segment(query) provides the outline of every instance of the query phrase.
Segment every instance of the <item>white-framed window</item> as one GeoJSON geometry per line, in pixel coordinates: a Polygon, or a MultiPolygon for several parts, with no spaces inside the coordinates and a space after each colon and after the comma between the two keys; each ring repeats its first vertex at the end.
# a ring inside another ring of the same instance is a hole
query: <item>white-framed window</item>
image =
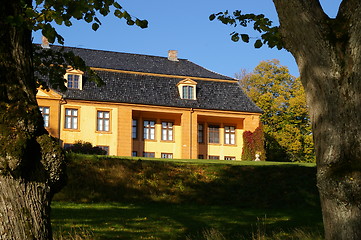
{"type": "Polygon", "coordinates": [[[194,98],[194,86],[189,86],[185,85],[187,86],[182,86],[183,99],[189,99],[193,100],[194,98]]]}
{"type": "Polygon", "coordinates": [[[79,85],[80,83],[79,79],[80,77],[80,76],[76,74],[68,74],[67,77],[67,87],[73,89],[80,89],[79,85]]]}
{"type": "Polygon", "coordinates": [[[78,129],[78,109],[66,108],[65,111],[65,129],[78,129]]]}
{"type": "Polygon", "coordinates": [[[217,160],[221,159],[220,158],[219,156],[211,155],[210,156],[209,154],[208,159],[217,160]]]}
{"type": "Polygon", "coordinates": [[[44,123],[44,127],[49,127],[50,111],[50,107],[47,107],[39,106],[39,110],[40,110],[43,117],[44,123]]]}
{"type": "Polygon", "coordinates": [[[82,89],[82,86],[83,72],[79,70],[69,69],[68,69],[64,77],[66,81],[65,85],[70,89],[82,89]]]}
{"type": "Polygon", "coordinates": [[[97,131],[103,131],[107,132],[110,131],[110,111],[97,111],[97,131]]]}
{"type": "Polygon", "coordinates": [[[235,160],[237,159],[233,156],[225,156],[224,159],[227,160],[235,160]]]}
{"type": "Polygon", "coordinates": [[[196,82],[189,78],[188,78],[181,81],[177,84],[179,92],[181,99],[196,100],[196,88],[197,82],[196,82]]]}
{"type": "Polygon", "coordinates": [[[171,122],[162,122],[162,140],[165,141],[172,141],[173,139],[173,123],[171,122]]]}
{"type": "Polygon", "coordinates": [[[153,140],[155,140],[155,121],[147,120],[145,120],[144,123],[144,139],[153,140]]]}
{"type": "Polygon", "coordinates": [[[225,144],[234,145],[235,143],[235,127],[233,126],[225,126],[224,129],[224,142],[225,144]]]}
{"type": "Polygon", "coordinates": [[[172,159],[173,158],[173,154],[171,153],[161,153],[161,158],[172,159]]]}

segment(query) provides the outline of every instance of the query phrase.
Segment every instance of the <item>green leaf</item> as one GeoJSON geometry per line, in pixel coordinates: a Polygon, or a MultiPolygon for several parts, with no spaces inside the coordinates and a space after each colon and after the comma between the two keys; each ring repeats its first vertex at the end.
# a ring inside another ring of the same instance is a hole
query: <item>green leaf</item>
{"type": "Polygon", "coordinates": [[[70,20],[65,20],[64,22],[65,26],[69,27],[73,25],[72,24],[70,20]]]}
{"type": "Polygon", "coordinates": [[[260,39],[256,40],[256,41],[254,45],[255,48],[259,48],[262,47],[263,44],[261,40],[260,39]]]}
{"type": "Polygon", "coordinates": [[[46,24],[46,26],[45,24],[42,30],[42,35],[46,37],[48,39],[49,43],[54,43],[55,41],[56,35],[57,35],[56,31],[50,24],[46,24]]]}
{"type": "Polygon", "coordinates": [[[124,15],[122,14],[124,13],[119,10],[117,8],[114,12],[114,15],[119,18],[123,18],[124,15]]]}
{"type": "Polygon", "coordinates": [[[84,17],[84,20],[88,23],[92,22],[93,21],[93,17],[92,14],[86,13],[84,17]]]}
{"type": "Polygon", "coordinates": [[[249,43],[249,35],[247,34],[241,34],[242,41],[248,43],[249,43]]]}
{"type": "Polygon", "coordinates": [[[54,21],[59,25],[61,25],[63,22],[63,18],[59,17],[54,17],[54,21]]]}
{"type": "Polygon", "coordinates": [[[97,23],[93,23],[92,25],[92,29],[95,31],[97,31],[99,27],[99,24],[97,23]]]}
{"type": "Polygon", "coordinates": [[[232,35],[231,40],[235,42],[238,42],[240,38],[238,33],[236,33],[232,35]]]}
{"type": "Polygon", "coordinates": [[[122,9],[122,8],[118,2],[114,2],[113,6],[118,9],[122,9]]]}
{"type": "Polygon", "coordinates": [[[135,22],[133,20],[129,19],[127,20],[127,24],[131,26],[132,24],[133,26],[135,22]]]}
{"type": "Polygon", "coordinates": [[[100,20],[96,17],[94,17],[94,19],[100,26],[101,24],[100,20]]]}
{"type": "Polygon", "coordinates": [[[146,20],[142,20],[136,19],[135,24],[140,27],[143,28],[147,28],[148,26],[148,21],[146,20]]]}

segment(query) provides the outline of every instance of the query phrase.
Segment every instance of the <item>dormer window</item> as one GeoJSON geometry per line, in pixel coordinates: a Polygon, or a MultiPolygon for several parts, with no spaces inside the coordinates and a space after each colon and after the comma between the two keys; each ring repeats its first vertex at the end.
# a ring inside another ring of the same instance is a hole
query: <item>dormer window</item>
{"type": "Polygon", "coordinates": [[[79,75],[72,74],[68,74],[67,77],[67,86],[68,88],[79,89],[79,75]]]}
{"type": "Polygon", "coordinates": [[[182,93],[183,99],[194,99],[193,93],[194,91],[194,86],[182,86],[182,93]]]}
{"type": "Polygon", "coordinates": [[[181,81],[177,84],[180,96],[182,99],[195,100],[196,100],[196,87],[197,83],[191,79],[189,78],[188,78],[181,81]]]}
{"type": "Polygon", "coordinates": [[[66,80],[66,81],[65,85],[70,89],[82,89],[82,78],[83,72],[79,70],[69,69],[66,73],[64,77],[66,80]]]}

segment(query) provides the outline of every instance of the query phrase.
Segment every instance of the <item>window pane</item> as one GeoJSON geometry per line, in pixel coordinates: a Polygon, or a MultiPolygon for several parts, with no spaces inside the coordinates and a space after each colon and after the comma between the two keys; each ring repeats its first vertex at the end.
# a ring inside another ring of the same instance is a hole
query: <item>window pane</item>
{"type": "Polygon", "coordinates": [[[43,117],[44,121],[44,126],[47,127],[49,126],[49,116],[48,115],[44,115],[43,117]]]}
{"type": "Polygon", "coordinates": [[[183,89],[183,97],[184,99],[188,99],[187,88],[187,86],[183,86],[182,91],[183,89]]]}
{"type": "Polygon", "coordinates": [[[188,97],[189,99],[193,99],[193,87],[191,86],[188,87],[188,92],[189,96],[188,97]]]}
{"type": "Polygon", "coordinates": [[[132,123],[132,137],[133,139],[137,138],[137,120],[134,120],[133,118],[132,123]]]}
{"type": "Polygon", "coordinates": [[[107,119],[105,120],[104,121],[104,131],[109,131],[109,120],[107,119]]]}
{"type": "Polygon", "coordinates": [[[149,136],[151,140],[154,140],[155,138],[155,130],[156,129],[152,128],[150,130],[150,136],[149,136]]]}
{"type": "Polygon", "coordinates": [[[162,131],[162,140],[167,140],[167,131],[168,130],[164,129],[162,131]]]}
{"type": "Polygon", "coordinates": [[[198,124],[198,143],[203,143],[204,139],[203,126],[203,124],[198,124]]]}
{"type": "Polygon", "coordinates": [[[219,143],[219,126],[209,126],[209,143],[219,143]]]}
{"type": "Polygon", "coordinates": [[[100,119],[98,119],[98,126],[97,130],[100,131],[104,130],[103,129],[103,121],[100,119]]]}
{"type": "Polygon", "coordinates": [[[78,128],[78,119],[77,118],[73,118],[73,127],[71,128],[76,129],[78,128]]]}
{"type": "Polygon", "coordinates": [[[169,139],[168,140],[172,141],[173,139],[173,131],[171,128],[169,131],[169,139]]]}

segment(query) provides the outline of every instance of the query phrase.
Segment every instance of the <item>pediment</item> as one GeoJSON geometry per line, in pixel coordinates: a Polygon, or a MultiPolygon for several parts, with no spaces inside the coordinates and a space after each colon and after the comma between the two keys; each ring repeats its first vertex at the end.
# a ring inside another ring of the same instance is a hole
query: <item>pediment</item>
{"type": "Polygon", "coordinates": [[[177,85],[183,84],[184,85],[197,85],[197,82],[196,82],[190,78],[185,78],[187,79],[181,80],[180,83],[179,81],[177,85]]]}
{"type": "Polygon", "coordinates": [[[42,98],[52,98],[61,99],[62,96],[58,93],[51,89],[47,90],[41,89],[39,88],[37,92],[36,96],[42,98]]]}

